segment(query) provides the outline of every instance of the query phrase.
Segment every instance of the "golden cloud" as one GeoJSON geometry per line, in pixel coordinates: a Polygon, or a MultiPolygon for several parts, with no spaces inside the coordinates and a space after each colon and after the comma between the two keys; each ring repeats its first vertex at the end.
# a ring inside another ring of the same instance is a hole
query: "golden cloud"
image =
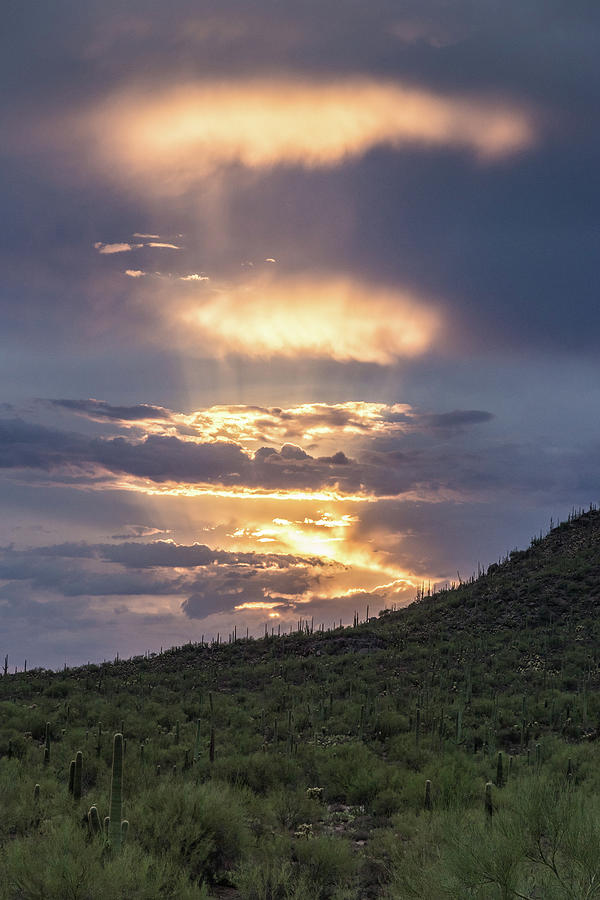
{"type": "MultiPolygon", "coordinates": [[[[188,296],[179,309],[181,339],[204,345],[211,354],[223,357],[229,354],[260,358],[273,356],[327,358],[389,364],[402,357],[414,357],[429,349],[440,329],[441,317],[433,304],[410,292],[361,283],[341,276],[326,278],[297,278],[263,279],[203,294],[188,296]]],[[[169,317],[173,316],[173,307],[167,308],[169,317]]]]}
{"type": "Polygon", "coordinates": [[[492,161],[530,147],[537,137],[533,115],[522,106],[488,98],[444,95],[391,82],[360,78],[321,82],[283,78],[278,80],[206,81],[150,90],[130,89],[110,97],[69,122],[89,144],[89,151],[104,167],[124,177],[153,178],[147,185],[148,190],[183,189],[196,179],[227,165],[238,164],[254,169],[283,165],[311,167],[331,166],[364,153],[377,144],[396,148],[409,144],[456,147],[470,152],[484,161],[492,161]]]}
{"type": "Polygon", "coordinates": [[[111,243],[95,242],[94,247],[101,255],[109,255],[118,253],[127,252],[137,249],[143,246],[141,243],[134,244],[128,243],[111,243]]]}

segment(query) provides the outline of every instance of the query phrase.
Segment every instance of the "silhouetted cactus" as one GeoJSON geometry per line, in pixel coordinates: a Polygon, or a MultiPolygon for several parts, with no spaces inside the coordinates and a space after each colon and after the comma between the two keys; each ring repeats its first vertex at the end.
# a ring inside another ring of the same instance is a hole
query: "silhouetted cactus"
{"type": "Polygon", "coordinates": [[[70,794],[73,794],[74,785],[75,769],[75,760],[71,760],[69,770],[68,790],[70,794]]]}
{"type": "Polygon", "coordinates": [[[78,750],[75,760],[74,778],[73,787],[73,797],[76,804],[80,801],[82,793],[82,773],[83,759],[82,752],[78,750]]]}
{"type": "Polygon", "coordinates": [[[200,719],[197,720],[196,737],[193,756],[194,763],[198,761],[200,757],[201,747],[201,723],[200,719]]]}
{"type": "Polygon", "coordinates": [[[92,806],[88,812],[88,826],[89,830],[92,835],[97,835],[101,833],[102,829],[98,811],[96,806],[92,806]]]}
{"type": "Polygon", "coordinates": [[[432,803],[431,790],[431,781],[426,779],[425,785],[424,808],[428,811],[432,811],[433,807],[432,803]]]}
{"type": "Polygon", "coordinates": [[[109,824],[108,841],[115,850],[120,850],[122,840],[121,824],[122,820],[122,792],[123,770],[123,737],[121,733],[116,733],[113,739],[113,751],[109,816],[109,824]]]}
{"type": "Polygon", "coordinates": [[[497,788],[502,788],[504,785],[503,760],[502,752],[498,752],[497,757],[496,783],[497,788]]]}
{"type": "Polygon", "coordinates": [[[485,801],[484,801],[486,817],[489,822],[491,822],[493,815],[492,783],[488,782],[485,786],[485,801]]]}
{"type": "Polygon", "coordinates": [[[44,760],[44,765],[48,765],[50,760],[50,748],[51,744],[50,731],[50,723],[46,721],[45,732],[44,760]]]}

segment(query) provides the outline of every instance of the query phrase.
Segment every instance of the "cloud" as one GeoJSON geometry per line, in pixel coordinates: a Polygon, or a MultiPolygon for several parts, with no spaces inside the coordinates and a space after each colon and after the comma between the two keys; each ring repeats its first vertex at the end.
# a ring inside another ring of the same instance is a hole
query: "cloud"
{"type": "Polygon", "coordinates": [[[241,610],[245,608],[268,609],[281,604],[292,606],[295,602],[302,601],[307,592],[317,587],[319,579],[313,572],[300,569],[292,569],[281,572],[245,571],[217,571],[208,578],[199,580],[195,590],[182,602],[182,611],[190,618],[203,618],[217,610],[241,610]]]}
{"type": "Polygon", "coordinates": [[[116,243],[109,243],[95,242],[94,247],[100,254],[107,255],[131,251],[135,249],[139,249],[144,244],[116,243]]]}
{"type": "Polygon", "coordinates": [[[404,146],[451,147],[468,152],[489,163],[533,146],[538,136],[534,116],[521,105],[484,96],[446,95],[388,80],[358,77],[330,80],[309,80],[300,76],[267,80],[249,79],[242,81],[207,80],[142,91],[135,89],[118,91],[90,108],[79,110],[67,123],[89,143],[89,154],[109,172],[128,178],[143,176],[150,191],[181,190],[218,169],[235,163],[254,170],[278,166],[331,167],[381,144],[397,149],[404,146]]]}
{"type": "Polygon", "coordinates": [[[202,273],[192,273],[184,276],[180,276],[180,281],[209,281],[210,277],[202,273]]]}
{"type": "Polygon", "coordinates": [[[171,412],[166,408],[147,404],[139,404],[132,406],[115,406],[93,398],[83,400],[65,399],[55,399],[47,400],[43,402],[57,408],[62,408],[97,421],[108,421],[130,422],[152,420],[165,421],[170,420],[172,416],[171,412]]]}
{"type": "Polygon", "coordinates": [[[389,364],[400,358],[417,356],[428,350],[440,333],[442,322],[441,316],[434,302],[411,292],[364,283],[339,276],[319,278],[258,278],[234,287],[187,298],[179,304],[179,313],[173,313],[172,307],[167,309],[170,322],[179,317],[181,338],[190,341],[202,341],[210,353],[221,356],[233,354],[256,358],[273,356],[327,358],[389,364]]]}
{"type": "Polygon", "coordinates": [[[117,541],[128,541],[134,538],[155,537],[160,536],[166,536],[171,533],[171,529],[158,528],[151,526],[130,524],[122,526],[127,530],[120,534],[115,534],[111,535],[111,539],[117,541]]]}
{"type": "Polygon", "coordinates": [[[147,246],[155,248],[163,248],[177,250],[181,250],[180,246],[165,242],[154,242],[152,241],[147,244],[147,246]]]}
{"type": "Polygon", "coordinates": [[[214,406],[185,415],[173,413],[174,419],[179,422],[178,433],[182,435],[188,434],[243,442],[306,443],[311,444],[318,441],[321,446],[329,439],[342,440],[355,440],[357,436],[368,437],[404,431],[417,424],[419,414],[407,404],[391,404],[363,401],[347,401],[339,403],[306,403],[288,408],[244,405],[214,406]]]}
{"type": "Polygon", "coordinates": [[[422,423],[432,428],[445,429],[458,429],[468,426],[484,423],[491,421],[494,417],[490,412],[478,410],[455,410],[447,413],[422,415],[421,420],[422,423]]]}
{"type": "Polygon", "coordinates": [[[404,405],[367,404],[311,405],[289,410],[233,407],[209,409],[188,416],[148,405],[118,408],[97,400],[79,401],[60,400],[53,404],[99,422],[104,421],[129,429],[133,426],[142,434],[136,439],[121,437],[93,437],[58,431],[12,419],[0,420],[0,467],[49,471],[57,483],[79,485],[115,480],[119,487],[143,492],[162,491],[192,495],[206,492],[279,497],[347,497],[362,501],[377,497],[409,495],[416,492],[424,499],[482,491],[492,486],[493,478],[480,451],[453,444],[466,426],[488,421],[492,415],[481,411],[458,411],[438,417],[419,413],[404,405]],[[296,442],[282,441],[280,448],[261,442],[265,431],[310,436],[317,452],[310,453],[296,442]],[[239,440],[223,440],[231,427],[239,440]],[[354,452],[350,455],[338,447],[342,441],[354,452]],[[433,431],[439,439],[427,438],[433,431]]]}
{"type": "Polygon", "coordinates": [[[267,602],[274,596],[284,597],[287,605],[303,600],[308,592],[318,589],[324,577],[330,577],[340,568],[316,558],[310,559],[289,555],[226,552],[201,545],[185,546],[157,541],[152,543],[98,544],[66,544],[19,550],[10,547],[0,548],[0,581],[7,582],[0,587],[0,599],[19,596],[18,585],[26,582],[34,591],[70,598],[109,597],[178,597],[182,612],[190,618],[201,618],[217,611],[231,611],[245,603],[267,602]]]}
{"type": "Polygon", "coordinates": [[[78,559],[99,560],[118,564],[129,569],[165,568],[184,569],[194,569],[222,565],[274,570],[290,568],[296,566],[321,567],[327,564],[318,558],[285,554],[227,551],[196,543],[189,545],[178,544],[171,540],[158,540],[144,543],[128,541],[114,544],[106,543],[70,542],[19,550],[10,547],[0,548],[4,559],[16,564],[15,572],[23,573],[17,577],[27,577],[27,560],[47,558],[69,560],[78,559]]]}
{"type": "Polygon", "coordinates": [[[146,239],[160,240],[160,235],[156,234],[140,233],[134,233],[132,237],[136,237],[146,239]]]}
{"type": "Polygon", "coordinates": [[[133,278],[139,278],[146,275],[146,272],[142,270],[128,269],[124,271],[126,275],[133,278]]]}

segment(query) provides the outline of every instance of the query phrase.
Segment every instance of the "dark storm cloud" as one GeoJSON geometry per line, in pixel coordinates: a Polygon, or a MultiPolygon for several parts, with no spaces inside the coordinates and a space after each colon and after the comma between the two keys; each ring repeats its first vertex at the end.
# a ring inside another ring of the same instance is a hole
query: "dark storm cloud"
{"type": "Polygon", "coordinates": [[[0,468],[37,468],[46,470],[71,464],[82,466],[89,460],[89,441],[83,436],[67,433],[28,423],[20,419],[0,419],[0,468]]]}
{"type": "Polygon", "coordinates": [[[493,414],[486,411],[476,410],[455,410],[447,413],[424,415],[420,417],[420,421],[426,426],[436,429],[460,429],[469,426],[488,422],[494,418],[493,414]]]}
{"type": "Polygon", "coordinates": [[[279,554],[247,552],[232,552],[214,549],[202,544],[185,545],[177,544],[171,541],[155,541],[146,543],[129,542],[113,544],[68,543],[38,547],[12,554],[24,559],[43,557],[70,559],[98,559],[119,564],[127,568],[195,568],[218,564],[278,568],[284,568],[298,564],[317,566],[322,564],[318,558],[308,558],[285,554],[279,554]]]}
{"type": "Polygon", "coordinates": [[[37,468],[47,471],[61,467],[74,467],[85,468],[95,464],[110,471],[125,473],[161,482],[168,480],[226,482],[240,479],[250,466],[249,460],[238,445],[221,442],[203,444],[183,441],[174,437],[150,435],[135,444],[120,437],[106,440],[89,438],[27,423],[19,419],[0,419],[0,468],[37,468]]]}
{"type": "Polygon", "coordinates": [[[95,421],[113,421],[130,422],[154,420],[159,421],[169,420],[171,416],[170,411],[164,408],[147,404],[139,404],[132,406],[114,406],[108,403],[90,398],[83,400],[63,399],[47,400],[43,401],[57,408],[62,408],[89,418],[95,421]]]}
{"type": "Polygon", "coordinates": [[[217,611],[230,610],[245,604],[278,603],[290,604],[294,597],[299,598],[304,592],[318,587],[319,579],[314,573],[304,570],[294,569],[281,572],[270,572],[246,570],[220,570],[213,573],[208,577],[202,576],[198,579],[193,592],[182,602],[182,611],[190,618],[203,618],[217,611]],[[285,600],[279,596],[280,592],[288,596],[285,600]]]}
{"type": "Polygon", "coordinates": [[[58,84],[75,92],[129,76],[150,59],[159,78],[172,71],[245,72],[273,64],[293,65],[321,73],[365,67],[385,72],[416,72],[422,77],[471,84],[476,72],[490,84],[513,82],[521,87],[529,74],[528,86],[536,86],[536,73],[545,73],[545,88],[567,89],[574,81],[590,74],[596,61],[594,51],[598,9],[592,1],[567,6],[559,0],[536,0],[525,5],[514,0],[500,5],[492,0],[482,0],[474,6],[469,0],[458,0],[450,6],[443,0],[407,0],[400,5],[392,0],[379,0],[367,9],[361,0],[345,0],[342,17],[336,0],[319,0],[281,5],[264,0],[249,7],[241,0],[205,0],[201,3],[179,0],[170,7],[144,0],[130,0],[125,7],[118,2],[89,2],[78,8],[66,0],[47,7],[27,3],[11,4],[5,19],[6,51],[3,57],[5,73],[15,75],[19,65],[21,79],[10,86],[25,91],[35,87],[50,96],[58,84]],[[38,65],[21,66],[20,52],[25,45],[38,65]],[[576,53],[581,65],[574,73],[565,64],[576,53]],[[39,82],[42,64],[50,82],[39,82]]]}
{"type": "Polygon", "coordinates": [[[191,618],[204,617],[216,611],[227,611],[246,603],[264,602],[272,595],[286,595],[289,601],[318,586],[325,572],[334,573],[339,566],[314,558],[305,558],[286,554],[232,553],[197,545],[188,546],[155,542],[142,545],[129,543],[112,545],[66,544],[19,550],[10,547],[0,548],[0,582],[0,600],[20,599],[25,595],[19,585],[26,583],[30,590],[65,597],[130,597],[188,595],[182,602],[182,611],[191,618]]]}

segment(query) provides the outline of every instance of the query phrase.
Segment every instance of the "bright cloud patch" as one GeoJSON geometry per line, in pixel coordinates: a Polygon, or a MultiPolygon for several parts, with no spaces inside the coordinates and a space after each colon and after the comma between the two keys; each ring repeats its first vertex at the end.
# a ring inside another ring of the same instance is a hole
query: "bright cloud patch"
{"type": "Polygon", "coordinates": [[[143,246],[142,244],[118,243],[108,243],[96,242],[94,246],[100,254],[107,255],[131,251],[135,249],[138,249],[143,246]]]}
{"type": "Polygon", "coordinates": [[[249,168],[296,165],[310,168],[335,165],[347,158],[359,156],[378,144],[397,148],[408,144],[457,147],[490,162],[531,146],[537,138],[532,116],[520,106],[482,98],[444,95],[391,82],[360,78],[322,82],[291,79],[255,80],[240,82],[205,81],[145,92],[127,91],[116,94],[86,113],[77,115],[75,124],[91,142],[91,151],[114,172],[126,175],[153,176],[147,188],[160,191],[168,185],[182,187],[222,166],[240,164],[249,168]]]}
{"type": "Polygon", "coordinates": [[[238,354],[251,357],[322,357],[388,364],[400,357],[411,357],[423,353],[431,346],[440,326],[439,315],[431,303],[407,292],[362,284],[340,277],[328,279],[298,279],[264,280],[205,295],[201,300],[192,297],[182,306],[181,319],[187,339],[204,342],[215,355],[238,354]]]}

